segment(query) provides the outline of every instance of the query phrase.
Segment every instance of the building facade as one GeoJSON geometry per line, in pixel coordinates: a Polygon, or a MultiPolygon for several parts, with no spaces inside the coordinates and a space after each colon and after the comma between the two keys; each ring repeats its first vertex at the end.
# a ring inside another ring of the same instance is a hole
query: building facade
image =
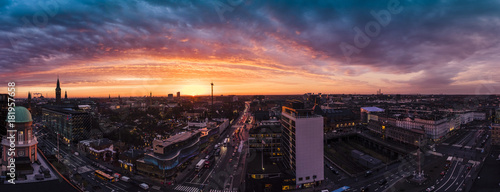
{"type": "Polygon", "coordinates": [[[360,110],[360,119],[361,123],[366,124],[372,119],[372,118],[371,114],[376,113],[384,112],[386,110],[376,107],[361,107],[360,110]]]}
{"type": "Polygon", "coordinates": [[[431,119],[416,118],[412,118],[406,117],[408,118],[398,119],[396,122],[396,126],[401,127],[407,129],[423,129],[428,137],[433,140],[437,141],[441,139],[449,132],[460,128],[461,121],[459,116],[450,116],[448,117],[443,117],[431,119]]]}
{"type": "Polygon", "coordinates": [[[249,130],[249,150],[264,151],[264,155],[269,157],[272,159],[280,159],[283,154],[283,150],[281,146],[281,125],[280,121],[274,120],[268,120],[266,121],[261,121],[258,126],[253,128],[249,130]]]}
{"type": "Polygon", "coordinates": [[[54,134],[59,134],[59,138],[66,144],[76,143],[82,140],[88,139],[90,135],[90,131],[92,126],[92,122],[89,113],[85,112],[76,111],[64,108],[53,108],[44,107],[42,110],[42,121],[54,134]]]}
{"type": "Polygon", "coordinates": [[[0,124],[0,136],[6,135],[7,134],[6,129],[7,131],[5,120],[7,118],[8,108],[8,99],[11,98],[8,94],[0,94],[0,119],[1,123],[0,124]]]}
{"type": "Polygon", "coordinates": [[[137,159],[137,173],[154,178],[163,179],[171,178],[176,172],[176,167],[188,159],[198,154],[199,151],[201,132],[197,130],[195,131],[183,132],[166,139],[155,139],[152,144],[153,150],[145,153],[143,158],[137,159]]]}
{"type": "Polygon", "coordinates": [[[491,135],[492,143],[491,141],[492,145],[500,145],[500,124],[492,124],[491,135]]]}
{"type": "MultiPolygon", "coordinates": [[[[7,162],[10,155],[8,155],[9,150],[11,142],[14,142],[15,146],[15,152],[14,157],[18,158],[21,157],[27,157],[33,164],[37,159],[37,146],[38,142],[33,132],[32,125],[32,121],[31,113],[24,107],[15,107],[15,115],[14,129],[9,127],[7,131],[7,135],[2,138],[1,144],[3,148],[2,162],[7,162]]],[[[5,118],[4,124],[6,120],[5,118]]]]}
{"type": "Polygon", "coordinates": [[[324,138],[323,127],[324,121],[322,116],[313,113],[313,111],[309,109],[296,109],[283,106],[281,120],[282,128],[283,161],[284,165],[295,174],[296,180],[296,185],[306,187],[311,187],[320,183],[324,180],[324,153],[323,136],[324,138]]]}
{"type": "Polygon", "coordinates": [[[97,160],[106,161],[113,161],[117,159],[116,153],[117,155],[117,153],[114,149],[114,147],[112,141],[106,138],[100,138],[102,139],[90,140],[86,140],[80,141],[78,145],[78,149],[88,154],[92,158],[97,160]]]}
{"type": "Polygon", "coordinates": [[[411,128],[405,128],[394,126],[394,119],[379,117],[379,121],[375,121],[373,120],[369,122],[367,127],[370,131],[378,134],[384,139],[389,139],[394,141],[411,145],[415,146],[419,146],[420,143],[425,140],[425,132],[423,129],[411,128]]]}

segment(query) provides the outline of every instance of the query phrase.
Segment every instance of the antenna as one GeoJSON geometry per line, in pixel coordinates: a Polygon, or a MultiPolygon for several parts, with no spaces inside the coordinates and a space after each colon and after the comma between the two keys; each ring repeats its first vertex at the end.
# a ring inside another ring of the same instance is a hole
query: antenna
{"type": "Polygon", "coordinates": [[[211,113],[213,113],[214,109],[213,111],[214,105],[213,91],[213,87],[214,85],[212,80],[211,85],[211,92],[212,106],[211,105],[212,110],[211,113]]]}

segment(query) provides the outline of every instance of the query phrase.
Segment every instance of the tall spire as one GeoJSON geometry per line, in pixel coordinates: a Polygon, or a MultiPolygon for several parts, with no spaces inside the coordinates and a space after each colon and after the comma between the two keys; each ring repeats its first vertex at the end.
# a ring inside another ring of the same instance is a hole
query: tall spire
{"type": "Polygon", "coordinates": [[[69,99],[67,97],[67,91],[65,89],[65,99],[69,99]]]}
{"type": "Polygon", "coordinates": [[[58,74],[57,81],[57,87],[55,88],[60,88],[60,85],[59,76],[58,74]]]}
{"type": "Polygon", "coordinates": [[[55,90],[56,94],[56,104],[59,104],[57,105],[61,104],[61,91],[59,77],[58,75],[57,82],[57,86],[55,90]]]}
{"type": "Polygon", "coordinates": [[[30,92],[28,92],[28,96],[27,100],[28,104],[28,109],[31,109],[31,101],[32,97],[30,92]]]}

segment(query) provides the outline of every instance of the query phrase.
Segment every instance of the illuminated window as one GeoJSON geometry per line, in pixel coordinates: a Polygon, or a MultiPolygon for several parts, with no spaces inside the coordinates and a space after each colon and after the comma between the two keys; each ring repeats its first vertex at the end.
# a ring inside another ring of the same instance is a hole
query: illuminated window
{"type": "Polygon", "coordinates": [[[22,144],[24,140],[24,132],[23,131],[19,131],[18,134],[18,139],[19,143],[21,143],[22,144]]]}

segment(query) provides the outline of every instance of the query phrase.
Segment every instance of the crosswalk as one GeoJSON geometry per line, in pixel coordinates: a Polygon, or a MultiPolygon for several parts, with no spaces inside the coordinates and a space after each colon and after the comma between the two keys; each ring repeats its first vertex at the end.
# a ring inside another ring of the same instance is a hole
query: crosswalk
{"type": "MultiPolygon", "coordinates": [[[[175,187],[174,190],[178,191],[191,192],[200,192],[202,191],[198,188],[189,186],[179,185],[175,187]]],[[[210,189],[209,192],[238,192],[234,190],[222,190],[214,189],[210,189]]]]}
{"type": "Polygon", "coordinates": [[[195,187],[185,186],[183,185],[179,185],[174,188],[174,189],[178,191],[193,192],[200,192],[200,189],[199,189],[195,187]]]}
{"type": "Polygon", "coordinates": [[[232,190],[222,190],[210,189],[210,191],[208,192],[236,192],[238,191],[232,190]]]}

